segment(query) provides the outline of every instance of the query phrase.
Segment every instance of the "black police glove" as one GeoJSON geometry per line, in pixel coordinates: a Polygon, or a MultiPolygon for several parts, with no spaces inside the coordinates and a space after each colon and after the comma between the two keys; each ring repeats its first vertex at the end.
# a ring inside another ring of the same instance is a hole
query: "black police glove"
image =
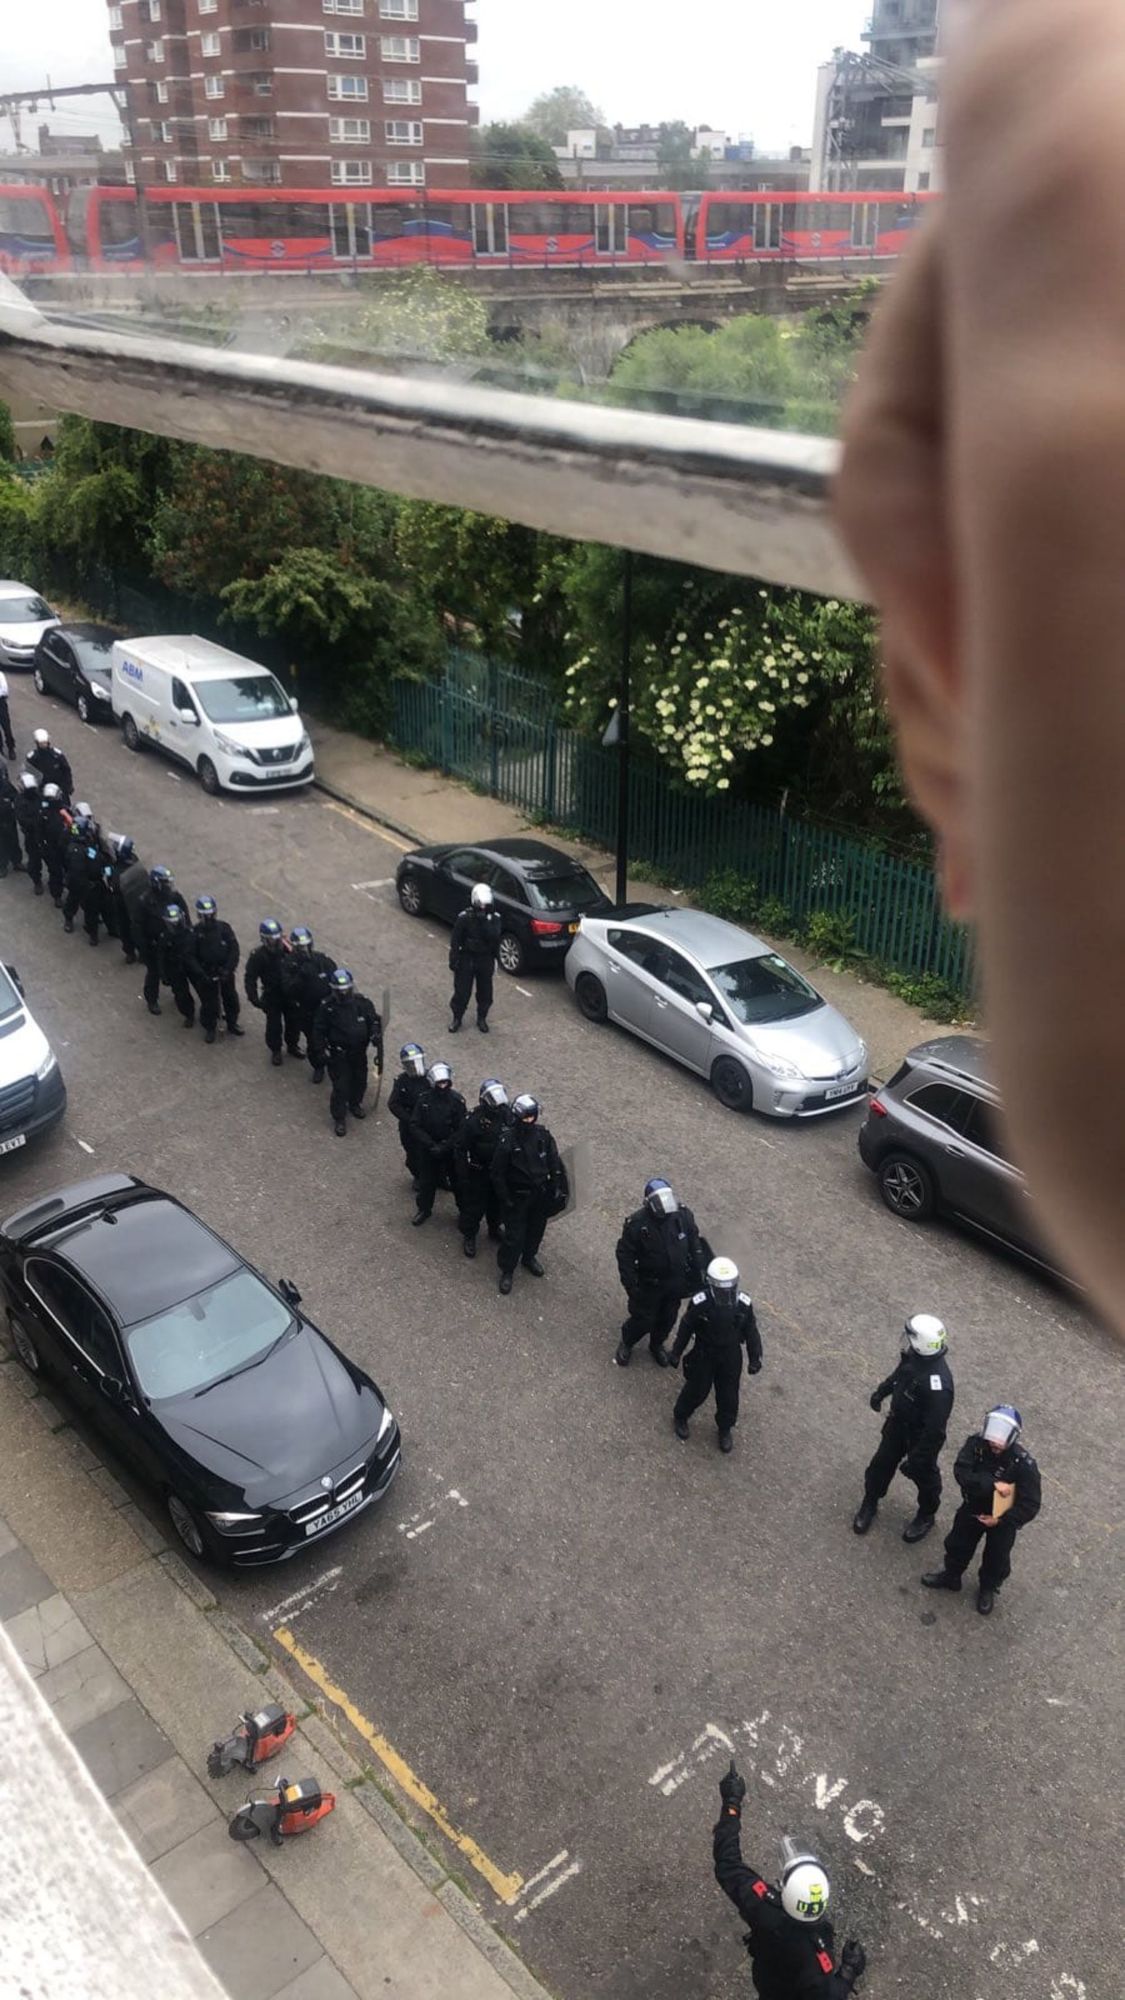
{"type": "Polygon", "coordinates": [[[720,1796],[724,1808],[739,1812],[746,1793],[746,1781],[737,1770],[732,1756],[729,1769],[720,1781],[720,1796]]]}
{"type": "Polygon", "coordinates": [[[748,1361],[747,1372],[749,1376],[754,1376],[761,1372],[762,1366],[762,1361],[759,1359],[748,1361]]]}
{"type": "Polygon", "coordinates": [[[840,1974],[853,1986],[863,1975],[866,1968],[866,1955],[862,1946],[854,1938],[845,1941],[840,1963],[840,1974]]]}
{"type": "Polygon", "coordinates": [[[883,1398],[881,1393],[877,1388],[871,1395],[869,1400],[871,1409],[877,1413],[881,1410],[881,1406],[883,1398]]]}

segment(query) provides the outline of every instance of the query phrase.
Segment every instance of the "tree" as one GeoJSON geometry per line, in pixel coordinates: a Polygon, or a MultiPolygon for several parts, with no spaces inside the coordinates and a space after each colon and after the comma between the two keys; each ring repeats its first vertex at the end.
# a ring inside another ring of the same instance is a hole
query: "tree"
{"type": "Polygon", "coordinates": [[[707,188],[711,180],[709,156],[693,152],[693,131],[682,121],[661,123],[658,129],[658,158],[657,173],[660,186],[679,190],[707,188]]]}
{"type": "Polygon", "coordinates": [[[538,96],[529,107],[521,122],[529,127],[552,146],[565,146],[569,132],[603,127],[606,123],[604,114],[578,86],[560,86],[538,96]]]}
{"type": "Polygon", "coordinates": [[[279,556],[292,549],[330,543],[338,523],[334,482],[237,454],[192,447],[178,447],[171,482],[155,507],[151,538],[152,566],[162,582],[190,597],[218,597],[229,583],[260,577],[279,556]]]}
{"type": "Polygon", "coordinates": [[[551,566],[570,546],[524,527],[475,512],[423,502],[406,502],[400,507],[395,536],[396,552],[412,591],[453,628],[466,627],[491,656],[518,661],[534,673],[557,657],[561,641],[562,599],[551,566]]]}
{"type": "Polygon", "coordinates": [[[557,159],[549,142],[525,124],[492,123],[473,133],[471,141],[471,177],[473,186],[496,190],[560,190],[564,184],[557,159]]]}
{"type": "Polygon", "coordinates": [[[16,443],[14,426],[10,410],[6,403],[0,401],[0,462],[9,463],[14,462],[16,457],[16,443]]]}
{"type": "Polygon", "coordinates": [[[299,351],[313,359],[337,356],[354,362],[357,348],[381,361],[456,364],[488,354],[490,347],[488,304],[459,281],[431,268],[420,266],[397,274],[381,272],[363,284],[355,310],[333,315],[329,327],[321,329],[299,351]]]}

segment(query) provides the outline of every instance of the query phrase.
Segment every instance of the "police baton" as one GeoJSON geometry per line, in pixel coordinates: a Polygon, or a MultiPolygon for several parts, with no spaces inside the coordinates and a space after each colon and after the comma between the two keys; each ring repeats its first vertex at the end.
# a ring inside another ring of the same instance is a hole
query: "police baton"
{"type": "MultiPolygon", "coordinates": [[[[390,1021],[391,1005],[391,995],[389,987],[384,987],[381,994],[380,1017],[381,1034],[380,1051],[385,1064],[385,1041],[386,1029],[390,1021]]],[[[377,1111],[380,1103],[383,1078],[383,1069],[377,1069],[373,1109],[377,1111]]]]}

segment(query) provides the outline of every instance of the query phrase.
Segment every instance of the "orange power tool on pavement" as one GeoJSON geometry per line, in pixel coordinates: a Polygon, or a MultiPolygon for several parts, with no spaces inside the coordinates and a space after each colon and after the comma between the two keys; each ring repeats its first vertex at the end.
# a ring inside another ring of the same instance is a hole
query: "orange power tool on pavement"
{"type": "Polygon", "coordinates": [[[296,1729],[296,1716],[276,1703],[240,1716],[238,1725],[228,1737],[214,1743],[207,1757],[207,1773],[213,1778],[221,1777],[237,1767],[251,1770],[277,1754],[296,1729]]]}
{"type": "Polygon", "coordinates": [[[280,1777],[274,1795],[250,1799],[233,1814],[227,1829],[233,1841],[244,1842],[266,1835],[274,1845],[281,1845],[285,1839],[307,1832],[336,1808],[335,1794],[323,1792],[315,1778],[305,1778],[293,1781],[280,1777]]]}

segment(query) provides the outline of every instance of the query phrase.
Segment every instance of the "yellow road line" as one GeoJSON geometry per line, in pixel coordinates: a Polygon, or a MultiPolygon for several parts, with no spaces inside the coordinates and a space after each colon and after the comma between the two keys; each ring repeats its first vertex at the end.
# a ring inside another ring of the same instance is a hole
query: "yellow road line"
{"type": "Polygon", "coordinates": [[[275,1629],[273,1636],[325,1698],[342,1713],[411,1800],[429,1816],[447,1838],[485,1880],[504,1904],[514,1903],[524,1883],[519,1873],[504,1874],[471,1837],[455,1828],[440,1802],[369,1719],[356,1707],[344,1690],[333,1682],[323,1664],[301,1646],[284,1626],[275,1629]]]}
{"type": "Polygon", "coordinates": [[[412,851],[413,844],[405,840],[351,808],[336,801],[327,800],[322,802],[324,809],[331,810],[404,853],[412,851]]]}

